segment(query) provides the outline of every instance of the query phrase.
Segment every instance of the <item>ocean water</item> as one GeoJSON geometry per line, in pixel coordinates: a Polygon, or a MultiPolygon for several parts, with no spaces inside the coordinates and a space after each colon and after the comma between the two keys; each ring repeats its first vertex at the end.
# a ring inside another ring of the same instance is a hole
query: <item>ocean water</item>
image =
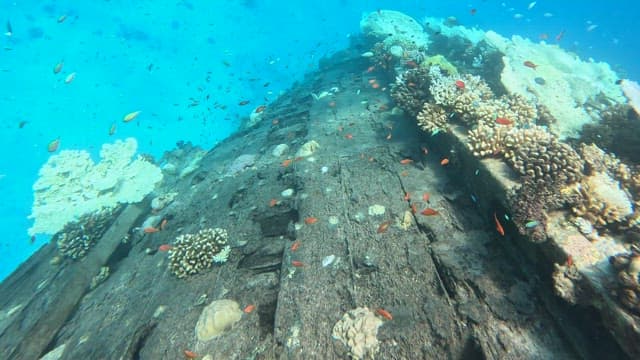
{"type": "Polygon", "coordinates": [[[381,9],[399,10],[419,20],[427,16],[444,18],[454,16],[461,25],[495,31],[505,36],[520,35],[538,42],[542,37],[582,57],[607,62],[621,77],[640,80],[637,16],[640,12],[640,3],[635,1],[595,2],[520,1],[337,1],[307,2],[250,0],[240,1],[4,1],[0,1],[2,30],[0,57],[0,137],[3,153],[0,157],[0,216],[3,232],[0,242],[0,279],[4,278],[32,253],[51,238],[46,235],[27,236],[27,230],[31,225],[32,186],[42,165],[50,155],[46,145],[59,138],[59,150],[74,149],[90,151],[96,161],[101,144],[129,137],[138,138],[139,152],[158,157],[182,140],[208,149],[235,131],[241,122],[256,106],[270,102],[306,73],[317,70],[320,59],[348,46],[350,37],[359,34],[359,22],[363,14],[381,9]],[[123,123],[123,116],[134,111],[141,111],[134,121],[123,123]],[[61,63],[59,73],[53,70],[61,63]]]}

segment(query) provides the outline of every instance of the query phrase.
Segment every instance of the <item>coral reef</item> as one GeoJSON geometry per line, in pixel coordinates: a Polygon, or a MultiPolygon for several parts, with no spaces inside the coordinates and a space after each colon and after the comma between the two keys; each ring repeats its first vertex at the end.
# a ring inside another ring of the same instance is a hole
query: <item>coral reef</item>
{"type": "Polygon", "coordinates": [[[241,319],[243,313],[236,301],[225,299],[217,300],[212,302],[203,309],[196,325],[195,332],[199,341],[208,341],[220,335],[241,319]]]}
{"type": "Polygon", "coordinates": [[[78,220],[67,223],[62,230],[54,235],[53,239],[56,243],[61,254],[66,257],[76,260],[85,256],[90,249],[102,236],[111,224],[114,216],[119,212],[122,207],[117,207],[113,208],[104,208],[93,213],[83,215],[78,220]]]}
{"type": "Polygon", "coordinates": [[[504,141],[504,157],[513,169],[522,176],[527,176],[538,182],[543,182],[550,185],[556,183],[569,184],[578,181],[582,178],[583,162],[579,155],[568,145],[561,142],[554,136],[540,127],[534,126],[526,129],[515,129],[506,134],[504,141]]]}
{"type": "Polygon", "coordinates": [[[468,132],[468,147],[476,157],[483,157],[499,155],[503,152],[504,144],[504,139],[510,128],[504,126],[496,127],[481,123],[473,129],[468,132]]]}
{"type": "Polygon", "coordinates": [[[422,110],[418,113],[417,117],[417,121],[420,128],[426,132],[431,133],[435,133],[446,130],[448,128],[447,121],[448,120],[447,115],[444,109],[440,106],[429,103],[425,103],[422,110]]]}
{"type": "Polygon", "coordinates": [[[572,206],[572,210],[575,215],[586,219],[597,228],[601,228],[616,223],[624,222],[627,217],[633,214],[633,205],[632,200],[628,194],[621,188],[619,182],[613,179],[608,174],[599,172],[585,178],[582,182],[572,189],[580,196],[578,202],[572,206]]]}
{"type": "Polygon", "coordinates": [[[401,107],[410,116],[415,117],[421,111],[424,104],[429,100],[430,92],[429,69],[421,68],[408,70],[396,78],[396,82],[391,89],[391,96],[397,105],[401,107]]]}
{"type": "Polygon", "coordinates": [[[377,317],[374,313],[366,307],[359,307],[349,311],[343,315],[342,319],[335,324],[332,334],[333,338],[338,340],[349,349],[350,356],[354,359],[373,359],[379,348],[379,343],[376,337],[378,329],[382,324],[382,320],[377,317]]]}
{"type": "Polygon", "coordinates": [[[408,50],[412,48],[427,47],[429,43],[428,35],[424,32],[422,26],[412,18],[400,12],[388,10],[380,10],[370,13],[363,17],[360,23],[360,27],[361,31],[364,35],[377,41],[383,41],[388,50],[393,46],[401,46],[403,51],[408,50]]]}
{"type": "Polygon", "coordinates": [[[231,248],[227,245],[228,237],[226,230],[218,228],[209,228],[201,230],[195,234],[186,234],[178,236],[173,247],[169,252],[169,270],[180,279],[190,275],[196,274],[211,267],[214,262],[221,263],[226,262],[231,248]]]}
{"type": "Polygon", "coordinates": [[[587,143],[595,143],[599,147],[615,154],[626,161],[636,163],[640,163],[640,144],[637,140],[640,136],[640,118],[627,104],[610,106],[600,113],[601,120],[599,122],[586,124],[583,128],[581,134],[580,141],[587,143]]]}
{"type": "Polygon", "coordinates": [[[155,186],[163,177],[161,170],[155,165],[139,157],[132,160],[137,148],[136,139],[130,138],[124,141],[119,140],[112,144],[104,144],[100,152],[101,160],[97,165],[92,160],[89,153],[85,151],[66,150],[50,157],[40,170],[40,177],[33,186],[34,200],[30,219],[34,219],[34,225],[27,231],[31,235],[42,233],[56,233],[72,220],[106,207],[113,207],[120,203],[137,203],[153,190],[155,186]]]}
{"type": "Polygon", "coordinates": [[[640,248],[632,245],[631,252],[620,254],[610,257],[609,261],[617,274],[617,283],[618,287],[616,291],[619,300],[624,307],[634,314],[640,316],[640,248]]]}
{"type": "Polygon", "coordinates": [[[437,54],[438,55],[431,56],[424,59],[420,64],[421,67],[429,68],[432,66],[438,66],[441,70],[445,71],[449,75],[454,76],[458,74],[457,68],[446,59],[443,55],[437,54]]]}

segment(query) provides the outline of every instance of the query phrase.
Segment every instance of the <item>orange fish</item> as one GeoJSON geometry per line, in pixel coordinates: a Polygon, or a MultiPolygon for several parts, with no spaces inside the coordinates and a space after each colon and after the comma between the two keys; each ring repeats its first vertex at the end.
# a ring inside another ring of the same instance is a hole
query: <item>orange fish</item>
{"type": "Polygon", "coordinates": [[[527,67],[531,68],[535,70],[536,69],[538,65],[536,65],[536,64],[532,62],[527,60],[528,61],[524,61],[523,65],[527,67]]]}
{"type": "Polygon", "coordinates": [[[64,81],[65,84],[69,84],[74,80],[76,76],[76,72],[73,72],[66,76],[66,77],[64,81]]]}
{"type": "Polygon", "coordinates": [[[405,170],[404,172],[403,170],[400,174],[401,176],[406,177],[409,175],[409,172],[405,170]]]}
{"type": "Polygon", "coordinates": [[[56,74],[60,73],[63,67],[63,61],[61,61],[55,65],[53,69],[54,74],[56,74]]]}
{"type": "Polygon", "coordinates": [[[440,161],[440,165],[444,166],[448,165],[450,161],[449,160],[448,158],[444,158],[440,161]]]}
{"type": "Polygon", "coordinates": [[[366,71],[367,73],[371,73],[371,72],[375,71],[375,66],[372,66],[368,67],[366,71]]]}
{"type": "Polygon", "coordinates": [[[293,252],[295,252],[299,247],[301,243],[299,243],[301,242],[297,240],[291,245],[290,250],[293,252]]]}
{"type": "Polygon", "coordinates": [[[256,306],[252,304],[248,305],[243,309],[243,311],[246,315],[247,314],[251,313],[254,309],[255,311],[256,306]]]}
{"type": "Polygon", "coordinates": [[[455,83],[455,85],[458,89],[463,90],[465,89],[465,83],[461,80],[456,80],[455,83]]]}
{"type": "Polygon", "coordinates": [[[307,224],[309,225],[317,223],[318,219],[315,217],[308,217],[304,219],[305,224],[307,224]]]}
{"type": "Polygon", "coordinates": [[[513,121],[507,118],[501,117],[497,117],[495,121],[496,121],[497,124],[504,125],[509,125],[513,124],[513,121]]]}
{"type": "Polygon", "coordinates": [[[285,160],[281,163],[282,167],[288,167],[292,162],[292,160],[291,159],[287,159],[285,160]]]}
{"type": "Polygon", "coordinates": [[[123,122],[128,122],[132,121],[138,117],[138,115],[142,112],[139,110],[137,111],[131,112],[127,114],[123,117],[123,122]]]}
{"type": "Polygon", "coordinates": [[[416,214],[417,212],[417,206],[414,202],[414,204],[410,204],[412,205],[410,206],[412,214],[416,214]]]}
{"type": "Polygon", "coordinates": [[[504,236],[505,234],[504,228],[503,227],[499,221],[495,212],[493,214],[496,226],[496,229],[500,235],[504,236]]]}
{"type": "Polygon", "coordinates": [[[173,247],[172,245],[168,244],[163,244],[158,247],[158,249],[159,251],[164,252],[171,250],[173,247]]]}
{"type": "Polygon", "coordinates": [[[412,198],[411,197],[409,192],[405,192],[404,197],[403,196],[404,201],[408,201],[412,198]]]}
{"type": "Polygon", "coordinates": [[[407,158],[400,160],[400,163],[404,165],[409,164],[413,162],[413,160],[408,158],[407,158]]]}
{"type": "Polygon", "coordinates": [[[151,226],[143,229],[143,232],[148,234],[153,233],[155,233],[159,231],[159,229],[158,228],[152,227],[151,226]]]}
{"type": "Polygon", "coordinates": [[[386,222],[381,223],[377,230],[377,233],[383,233],[387,231],[390,225],[390,221],[386,221],[386,222]]]}
{"type": "Polygon", "coordinates": [[[306,265],[302,262],[297,260],[294,260],[290,263],[295,267],[302,267],[306,265]]]}
{"type": "Polygon", "coordinates": [[[278,204],[278,200],[276,199],[271,199],[269,202],[269,207],[273,207],[277,205],[278,204]]]}
{"type": "Polygon", "coordinates": [[[370,79],[368,81],[369,84],[372,84],[376,82],[376,79],[374,78],[370,79]]]}
{"type": "Polygon", "coordinates": [[[432,208],[425,208],[421,213],[422,215],[427,216],[431,216],[439,214],[440,213],[436,210],[432,208]]]}
{"type": "Polygon", "coordinates": [[[566,266],[568,267],[572,267],[574,265],[574,261],[572,255],[568,255],[566,261],[566,266]]]}
{"type": "Polygon", "coordinates": [[[377,314],[383,317],[387,320],[392,320],[393,318],[390,312],[382,308],[378,308],[376,311],[377,314]]]}
{"type": "Polygon", "coordinates": [[[345,139],[349,140],[353,139],[353,135],[352,134],[348,134],[344,136],[345,138],[345,139]]]}
{"type": "Polygon", "coordinates": [[[168,223],[168,221],[165,217],[165,219],[162,219],[161,224],[160,222],[159,230],[164,230],[168,223]]]}
{"type": "Polygon", "coordinates": [[[376,89],[380,88],[380,84],[376,82],[372,84],[371,83],[371,87],[374,89],[376,89]]]}
{"type": "Polygon", "coordinates": [[[259,113],[263,112],[266,108],[266,105],[261,105],[257,107],[254,111],[255,113],[259,113]]]}
{"type": "Polygon", "coordinates": [[[199,357],[199,355],[192,351],[188,350],[184,350],[184,354],[187,359],[195,359],[199,357]]]}
{"type": "Polygon", "coordinates": [[[561,41],[564,36],[565,32],[564,28],[558,35],[556,35],[555,39],[557,42],[561,41]]]}
{"type": "Polygon", "coordinates": [[[47,148],[48,152],[54,152],[58,150],[60,143],[60,138],[53,140],[52,141],[48,143],[47,148]]]}
{"type": "Polygon", "coordinates": [[[423,201],[428,202],[430,198],[430,194],[428,193],[423,193],[422,198],[423,201]]]}

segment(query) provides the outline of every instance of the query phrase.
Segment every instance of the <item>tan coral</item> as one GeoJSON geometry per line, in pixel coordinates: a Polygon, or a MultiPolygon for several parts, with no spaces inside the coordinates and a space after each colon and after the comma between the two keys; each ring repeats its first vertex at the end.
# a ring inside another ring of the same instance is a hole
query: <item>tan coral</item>
{"type": "Polygon", "coordinates": [[[505,147],[505,157],[510,166],[522,176],[526,176],[549,185],[556,183],[570,184],[582,178],[583,163],[579,155],[568,145],[559,141],[556,137],[541,127],[534,126],[526,129],[512,129],[505,137],[504,143],[505,147]]]}
{"type": "Polygon", "coordinates": [[[480,124],[474,129],[469,131],[468,136],[468,147],[476,157],[484,157],[501,154],[504,146],[504,140],[505,136],[508,131],[508,127],[500,127],[496,128],[485,124],[480,124]]]}
{"type": "Polygon", "coordinates": [[[424,131],[430,133],[434,133],[448,129],[447,115],[444,109],[440,106],[429,103],[425,103],[421,111],[417,116],[418,126],[424,131]]]}
{"type": "Polygon", "coordinates": [[[379,343],[376,337],[378,329],[382,324],[382,320],[375,315],[371,310],[366,307],[359,307],[349,311],[343,315],[342,319],[335,324],[332,334],[333,338],[338,340],[349,349],[352,359],[374,359],[375,355],[379,349],[379,343]]]}
{"type": "Polygon", "coordinates": [[[218,228],[209,228],[201,230],[195,234],[186,234],[178,236],[173,247],[169,252],[169,262],[168,266],[170,271],[179,278],[183,278],[189,275],[196,274],[211,267],[214,262],[226,262],[230,249],[227,243],[228,236],[226,230],[218,228]]]}
{"type": "Polygon", "coordinates": [[[628,216],[633,215],[633,204],[628,194],[620,188],[619,182],[613,179],[606,173],[599,172],[589,176],[573,188],[575,192],[579,195],[579,200],[573,205],[572,210],[575,214],[588,220],[597,228],[601,228],[607,225],[624,222],[628,216]]]}

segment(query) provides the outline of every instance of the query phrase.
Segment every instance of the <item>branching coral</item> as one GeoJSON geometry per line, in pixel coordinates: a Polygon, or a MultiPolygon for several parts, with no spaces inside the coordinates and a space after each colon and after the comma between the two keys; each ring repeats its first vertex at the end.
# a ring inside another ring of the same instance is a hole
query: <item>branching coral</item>
{"type": "Polygon", "coordinates": [[[227,244],[228,236],[226,230],[218,228],[209,228],[201,230],[195,234],[186,234],[178,236],[173,247],[169,252],[169,270],[179,278],[183,278],[189,275],[193,275],[211,267],[214,262],[222,263],[226,262],[231,248],[227,244]]]}
{"type": "Polygon", "coordinates": [[[423,106],[429,99],[429,84],[428,69],[418,68],[414,69],[408,70],[396,78],[396,81],[391,90],[391,95],[396,104],[411,116],[414,117],[421,111],[423,106]]]}
{"type": "Polygon", "coordinates": [[[568,145],[559,141],[556,137],[542,128],[534,126],[526,129],[514,129],[507,134],[504,141],[505,151],[505,158],[511,167],[522,176],[527,176],[538,182],[543,182],[550,185],[555,183],[568,184],[578,181],[582,178],[583,162],[579,155],[568,145]]]}
{"type": "Polygon", "coordinates": [[[574,214],[588,220],[596,227],[602,227],[616,223],[624,222],[627,216],[633,215],[633,206],[632,201],[627,193],[620,188],[619,182],[613,179],[607,173],[596,173],[584,179],[581,183],[574,187],[574,191],[579,195],[579,199],[577,203],[573,205],[572,210],[574,214]]]}
{"type": "Polygon", "coordinates": [[[93,213],[83,215],[78,220],[66,224],[63,229],[55,235],[53,239],[56,243],[61,254],[75,260],[85,256],[90,249],[100,238],[109,227],[114,215],[123,207],[119,206],[115,208],[104,208],[93,213]]]}
{"type": "Polygon", "coordinates": [[[419,127],[426,132],[432,133],[436,133],[440,131],[446,130],[448,128],[447,121],[447,115],[445,111],[442,107],[429,103],[425,103],[423,108],[417,116],[417,119],[419,127]]]}
{"type": "Polygon", "coordinates": [[[494,127],[484,124],[480,124],[468,132],[468,147],[476,157],[483,157],[499,155],[503,152],[504,144],[504,139],[510,128],[504,126],[494,127]]]}

